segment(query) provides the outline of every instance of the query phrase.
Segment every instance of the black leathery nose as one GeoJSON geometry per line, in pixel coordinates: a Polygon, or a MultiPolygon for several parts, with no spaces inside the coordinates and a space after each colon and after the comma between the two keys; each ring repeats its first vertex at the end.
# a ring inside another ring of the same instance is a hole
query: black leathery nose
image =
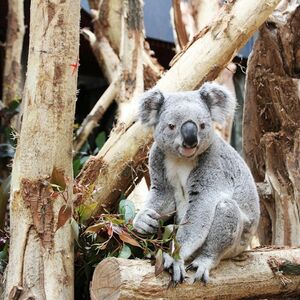
{"type": "Polygon", "coordinates": [[[192,148],[196,146],[198,142],[197,136],[198,132],[198,129],[196,124],[192,121],[186,121],[181,127],[181,132],[183,139],[183,144],[185,147],[192,148]]]}

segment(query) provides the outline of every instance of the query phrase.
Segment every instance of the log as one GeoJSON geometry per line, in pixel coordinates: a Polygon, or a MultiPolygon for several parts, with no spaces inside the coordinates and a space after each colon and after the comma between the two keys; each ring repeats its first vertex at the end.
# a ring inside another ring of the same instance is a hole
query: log
{"type": "MultiPolygon", "coordinates": [[[[201,32],[195,39],[184,51],[172,68],[157,82],[157,87],[165,92],[185,91],[195,89],[208,80],[213,80],[228,63],[236,51],[245,44],[248,39],[266,19],[279,2],[279,0],[258,1],[238,0],[225,5],[220,12],[219,17],[206,30],[201,32]]],[[[90,208],[91,214],[96,214],[104,207],[109,208],[116,205],[122,193],[129,189],[139,170],[139,166],[144,163],[147,157],[147,152],[152,140],[152,133],[150,129],[146,128],[136,121],[136,117],[132,115],[132,120],[115,128],[110,137],[98,154],[89,160],[77,178],[77,182],[82,186],[92,185],[96,188],[92,198],[87,188],[87,195],[82,194],[83,199],[90,208]]]]}
{"type": "MultiPolygon", "coordinates": [[[[131,260],[112,258],[108,258],[104,260],[96,267],[90,287],[91,300],[112,299],[204,299],[224,299],[229,300],[249,298],[255,297],[255,299],[278,296],[291,296],[300,295],[300,276],[292,275],[274,275],[271,266],[276,270],[275,265],[283,260],[294,261],[296,257],[300,258],[300,248],[293,249],[273,249],[250,251],[245,251],[240,259],[233,259],[222,261],[218,267],[212,271],[209,283],[205,287],[203,283],[196,283],[192,284],[192,277],[188,278],[186,283],[181,284],[174,288],[169,287],[170,277],[168,273],[164,272],[157,277],[155,275],[155,267],[151,265],[149,261],[143,260],[131,260]]],[[[191,272],[187,274],[192,276],[191,272]]]]}

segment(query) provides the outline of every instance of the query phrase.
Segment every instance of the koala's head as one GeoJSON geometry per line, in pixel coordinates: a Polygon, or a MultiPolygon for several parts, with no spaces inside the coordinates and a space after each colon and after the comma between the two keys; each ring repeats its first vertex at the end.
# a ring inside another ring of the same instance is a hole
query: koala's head
{"type": "Polygon", "coordinates": [[[141,122],[149,126],[154,126],[154,139],[158,145],[164,152],[176,155],[180,157],[193,158],[207,149],[212,142],[214,137],[213,120],[222,124],[228,116],[233,115],[235,107],[235,100],[225,88],[215,83],[205,83],[199,90],[195,91],[171,93],[163,93],[159,90],[154,88],[145,93],[141,96],[139,113],[141,122]]]}

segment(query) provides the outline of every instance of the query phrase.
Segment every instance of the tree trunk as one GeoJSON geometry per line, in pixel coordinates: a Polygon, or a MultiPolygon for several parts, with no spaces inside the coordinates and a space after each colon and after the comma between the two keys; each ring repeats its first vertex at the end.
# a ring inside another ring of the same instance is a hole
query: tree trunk
{"type": "MultiPolygon", "coordinates": [[[[300,295],[300,276],[286,275],[284,270],[282,275],[273,275],[278,269],[282,270],[283,266],[287,266],[287,260],[295,263],[295,258],[300,256],[300,249],[299,249],[265,250],[267,251],[256,250],[256,252],[243,252],[244,257],[240,259],[234,259],[222,261],[216,269],[212,271],[209,283],[205,286],[201,283],[196,283],[192,284],[192,277],[188,278],[186,283],[173,288],[169,287],[170,276],[165,272],[157,277],[155,275],[155,267],[145,260],[130,260],[111,258],[105,259],[96,267],[91,285],[90,291],[92,300],[111,299],[208,299],[228,299],[228,300],[249,298],[264,299],[268,297],[281,296],[280,300],[285,296],[300,295]]],[[[300,271],[300,265],[295,264],[299,273],[300,271]]],[[[192,275],[190,271],[187,275],[192,275]]]]}
{"type": "Polygon", "coordinates": [[[120,89],[118,97],[119,110],[118,123],[126,123],[126,121],[131,114],[136,104],[133,100],[144,91],[143,62],[144,38],[143,31],[144,33],[143,13],[141,0],[123,0],[123,10],[121,26],[121,37],[120,52],[121,72],[120,89]]]}
{"type": "Polygon", "coordinates": [[[300,161],[300,124],[299,120],[300,110],[299,88],[300,82],[299,78],[300,66],[300,5],[298,1],[283,1],[266,24],[260,29],[260,35],[255,44],[249,63],[247,78],[244,123],[244,151],[245,157],[257,182],[265,180],[271,185],[273,199],[266,199],[262,201],[262,228],[260,238],[263,245],[271,242],[275,244],[300,245],[300,175],[299,171],[300,161]],[[266,232],[270,233],[267,237],[266,232]]]}
{"type": "MultiPolygon", "coordinates": [[[[228,63],[236,50],[243,46],[247,40],[253,33],[265,20],[280,0],[272,0],[262,2],[239,0],[224,6],[216,22],[195,37],[193,43],[189,44],[173,66],[157,84],[158,88],[165,92],[172,92],[190,90],[198,87],[207,80],[213,80],[228,63]]],[[[151,131],[143,126],[133,117],[131,121],[115,128],[110,137],[96,157],[91,157],[76,180],[83,186],[92,185],[96,188],[91,199],[85,199],[86,195],[79,198],[77,203],[81,203],[86,200],[86,205],[90,206],[90,211],[95,214],[104,207],[108,208],[115,205],[120,197],[121,193],[129,189],[133,181],[138,175],[142,175],[143,171],[138,167],[145,162],[152,137],[151,131]]]]}
{"type": "Polygon", "coordinates": [[[4,69],[3,92],[2,99],[5,106],[7,106],[14,100],[20,100],[22,92],[22,77],[21,58],[23,46],[23,40],[25,31],[24,20],[24,4],[23,0],[11,0],[7,3],[9,8],[8,15],[7,31],[6,40],[6,45],[5,64],[4,69]]]}
{"type": "Polygon", "coordinates": [[[38,1],[31,1],[30,41],[27,76],[24,93],[24,108],[23,123],[13,164],[10,206],[11,228],[9,263],[7,268],[6,281],[5,299],[73,299],[73,283],[74,279],[73,270],[73,239],[70,222],[72,211],[73,178],[72,169],[72,135],[75,111],[79,38],[80,1],[68,0],[38,1]]]}

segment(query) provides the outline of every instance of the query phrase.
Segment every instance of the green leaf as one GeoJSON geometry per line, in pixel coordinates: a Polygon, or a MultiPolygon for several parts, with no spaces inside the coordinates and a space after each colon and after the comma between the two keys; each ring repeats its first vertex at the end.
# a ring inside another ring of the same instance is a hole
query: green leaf
{"type": "Polygon", "coordinates": [[[118,256],[118,258],[123,258],[128,259],[131,255],[131,250],[129,246],[125,244],[123,244],[122,250],[120,252],[118,256]]]}
{"type": "Polygon", "coordinates": [[[174,250],[172,254],[172,256],[175,260],[179,260],[180,258],[180,245],[176,239],[175,237],[174,240],[171,242],[173,242],[173,246],[171,248],[175,249],[174,250]]]}
{"type": "Polygon", "coordinates": [[[20,106],[20,102],[21,102],[19,98],[18,100],[14,100],[10,102],[9,107],[8,106],[9,111],[14,112],[18,112],[20,111],[19,106],[20,106]]]}
{"type": "Polygon", "coordinates": [[[90,150],[90,146],[88,142],[86,142],[81,148],[79,152],[82,153],[86,153],[90,150]]]}
{"type": "Polygon", "coordinates": [[[81,165],[82,167],[89,158],[89,156],[83,156],[80,160],[81,165]]]}
{"type": "Polygon", "coordinates": [[[104,144],[106,140],[106,134],[103,130],[103,132],[100,132],[97,136],[95,140],[95,142],[97,146],[98,149],[100,150],[104,144]]]}
{"type": "Polygon", "coordinates": [[[124,199],[120,201],[119,206],[119,213],[124,216],[123,217],[126,223],[127,223],[133,219],[135,215],[135,208],[134,204],[131,200],[125,199],[124,199]]]}
{"type": "Polygon", "coordinates": [[[167,225],[164,229],[164,231],[162,239],[164,241],[166,241],[171,238],[171,237],[174,232],[174,227],[171,223],[170,225],[167,225]]]}
{"type": "Polygon", "coordinates": [[[79,173],[82,165],[81,164],[80,159],[76,159],[74,160],[73,161],[73,169],[74,177],[76,177],[79,173]]]}
{"type": "Polygon", "coordinates": [[[73,167],[74,177],[76,177],[79,173],[82,167],[87,160],[88,160],[89,156],[84,156],[80,158],[78,158],[73,160],[73,167]]]}
{"type": "Polygon", "coordinates": [[[83,223],[89,219],[92,214],[92,212],[96,209],[97,205],[97,203],[93,203],[89,204],[83,204],[78,207],[77,211],[79,215],[80,224],[81,223],[83,223]]]}

